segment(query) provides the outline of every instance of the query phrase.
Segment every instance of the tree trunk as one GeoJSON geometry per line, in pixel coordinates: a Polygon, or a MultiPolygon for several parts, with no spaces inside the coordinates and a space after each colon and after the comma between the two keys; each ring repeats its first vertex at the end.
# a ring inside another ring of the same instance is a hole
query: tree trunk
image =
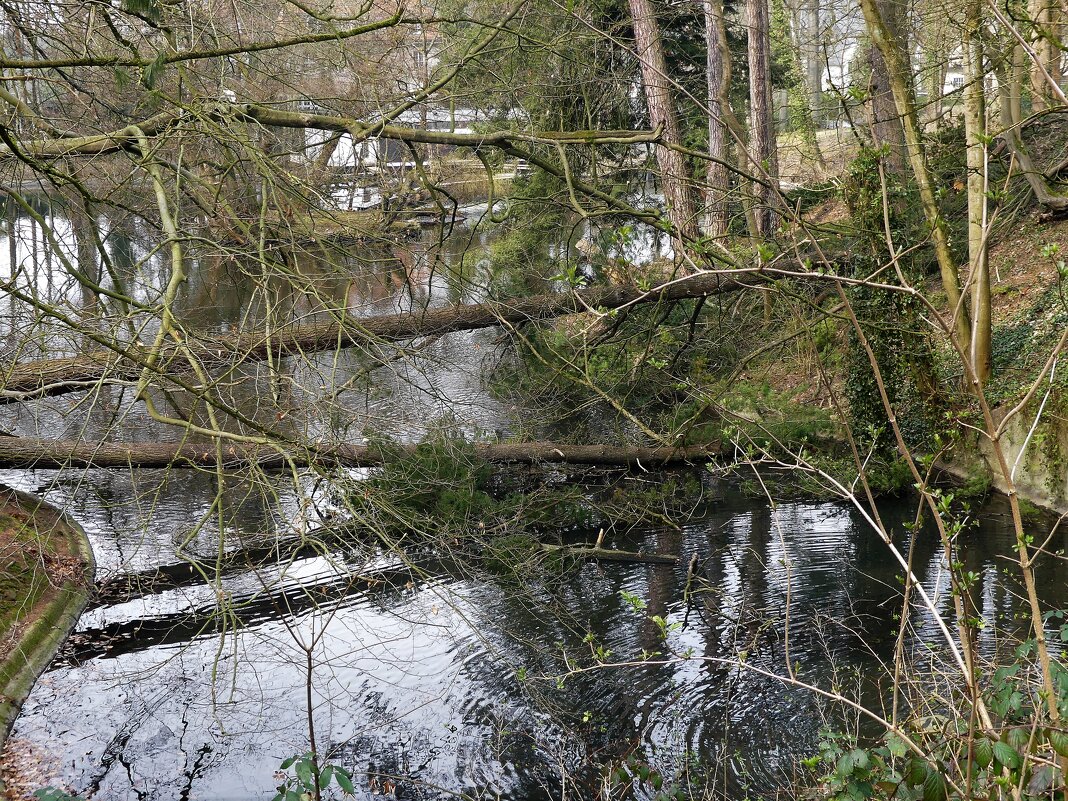
{"type": "Polygon", "coordinates": [[[720,238],[726,236],[728,225],[728,214],[727,203],[730,175],[726,164],[729,154],[727,118],[729,100],[728,95],[731,68],[730,53],[727,44],[722,0],[704,0],[706,51],[707,102],[709,114],[708,123],[708,154],[710,158],[706,174],[707,188],[706,231],[709,237],[720,238]]]}
{"type": "Polygon", "coordinates": [[[778,171],[772,104],[770,72],[770,28],[768,0],[747,0],[746,4],[748,20],[748,58],[750,77],[750,149],[752,158],[755,163],[754,175],[761,180],[754,183],[753,192],[756,202],[755,212],[758,236],[769,237],[775,231],[777,196],[776,184],[778,171]]]}
{"type": "Polygon", "coordinates": [[[1054,91],[1050,84],[1051,80],[1060,87],[1063,76],[1061,65],[1062,52],[1058,45],[1063,27],[1063,12],[1060,5],[1060,0],[1029,0],[1029,15],[1034,26],[1037,39],[1034,44],[1034,49],[1037,59],[1031,70],[1032,98],[1032,111],[1040,111],[1056,104],[1054,91]]]}
{"type": "Polygon", "coordinates": [[[967,152],[968,234],[972,320],[972,336],[970,346],[970,360],[977,380],[983,385],[989,379],[992,367],[991,340],[992,333],[990,280],[987,241],[987,165],[985,83],[981,35],[982,17],[981,0],[968,0],[962,42],[965,65],[964,114],[967,152]]]}
{"type": "Polygon", "coordinates": [[[1016,90],[1011,79],[1006,76],[1006,69],[995,66],[998,83],[999,113],[1003,131],[1002,138],[1011,153],[1020,175],[1028,182],[1037,202],[1052,212],[1062,214],[1068,211],[1068,196],[1059,194],[1050,187],[1046,174],[1035,166],[1028,150],[1023,143],[1019,133],[1019,125],[1009,125],[1006,121],[1011,119],[1018,111],[1016,90]]]}
{"type": "Polygon", "coordinates": [[[813,123],[818,129],[823,120],[824,112],[822,105],[822,89],[824,66],[821,50],[822,35],[820,25],[820,10],[818,0],[804,0],[804,8],[806,35],[805,42],[805,67],[809,107],[813,123]]]}
{"type": "MultiPolygon", "coordinates": [[[[157,442],[115,444],[78,441],[58,441],[18,437],[0,437],[0,469],[21,469],[108,468],[112,469],[201,467],[212,468],[220,466],[216,444],[190,444],[157,442]]],[[[677,447],[654,447],[595,445],[578,445],[550,442],[475,444],[471,446],[476,457],[490,462],[523,464],[556,463],[614,466],[663,465],[714,459],[721,452],[718,444],[677,447]]],[[[277,446],[235,443],[222,445],[221,466],[232,468],[255,466],[261,469],[285,469],[290,466],[351,467],[379,466],[397,456],[415,455],[417,445],[393,444],[385,453],[381,447],[363,445],[277,446]]]]}
{"type": "MultiPolygon", "coordinates": [[[[876,146],[888,148],[887,164],[890,171],[900,177],[904,175],[906,167],[906,156],[905,137],[902,121],[891,84],[890,68],[880,48],[873,43],[869,50],[869,60],[871,71],[871,122],[873,139],[876,146]]],[[[904,27],[904,7],[899,0],[874,0],[885,28],[887,38],[898,52],[908,53],[904,27]]]]}
{"type": "Polygon", "coordinates": [[[962,302],[957,266],[949,247],[946,229],[935,195],[930,171],[927,164],[912,84],[912,71],[900,40],[892,36],[885,25],[876,0],[860,0],[870,37],[887,65],[887,75],[903,127],[908,160],[916,181],[925,217],[929,225],[949,311],[952,316],[951,326],[961,348],[968,347],[971,340],[970,323],[967,311],[962,302]]]}
{"type": "MultiPolygon", "coordinates": [[[[764,280],[761,276],[744,273],[741,281],[716,274],[696,275],[648,292],[628,287],[603,287],[503,301],[389,315],[327,323],[294,325],[272,331],[269,340],[262,334],[217,335],[207,342],[186,341],[183,345],[207,368],[362,345],[377,341],[395,341],[505,325],[514,326],[600,308],[608,309],[702,297],[748,288],[764,280]]],[[[0,370],[0,403],[18,402],[28,397],[53,396],[94,388],[101,381],[137,381],[148,361],[147,348],[130,345],[126,351],[99,350],[74,357],[43,359],[14,364],[0,370]]],[[[190,370],[187,360],[167,348],[156,361],[156,373],[177,376],[190,370]]]]}
{"type": "Polygon", "coordinates": [[[1005,107],[1006,117],[1002,119],[1003,127],[1020,125],[1023,119],[1022,110],[1023,83],[1027,68],[1027,59],[1025,50],[1021,44],[1014,42],[1012,47],[1007,88],[1008,92],[1007,99],[1009,104],[1005,107]]]}
{"type": "MultiPolygon", "coordinates": [[[[672,144],[681,144],[682,139],[661,39],[659,24],[651,0],[629,0],[636,48],[641,70],[642,81],[652,128],[661,128],[663,141],[672,144]]],[[[655,151],[661,175],[661,184],[668,215],[676,234],[676,248],[682,248],[682,238],[694,239],[696,231],[696,215],[689,184],[689,171],[682,153],[659,144],[655,151]]]]}

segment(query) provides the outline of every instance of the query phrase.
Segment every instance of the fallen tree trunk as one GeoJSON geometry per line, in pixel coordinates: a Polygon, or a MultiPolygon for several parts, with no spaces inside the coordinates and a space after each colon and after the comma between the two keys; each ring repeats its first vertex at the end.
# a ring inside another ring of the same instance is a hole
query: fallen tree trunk
{"type": "MultiPolygon", "coordinates": [[[[213,468],[220,465],[219,453],[213,444],[149,443],[92,443],[17,437],[0,437],[0,469],[124,468],[213,468]]],[[[521,464],[552,463],[612,466],[659,466],[711,460],[721,452],[718,444],[678,447],[655,447],[563,444],[551,442],[476,444],[472,446],[475,457],[491,462],[521,464]]],[[[259,445],[225,444],[221,451],[223,467],[234,468],[254,466],[267,470],[284,468],[288,466],[355,467],[378,466],[394,458],[415,454],[417,445],[392,445],[385,452],[381,447],[362,445],[311,446],[300,449],[259,445]]]]}
{"type": "MultiPolygon", "coordinates": [[[[739,290],[767,280],[757,272],[739,271],[729,274],[709,273],[692,276],[646,292],[630,287],[602,287],[509,300],[325,323],[295,325],[278,329],[268,337],[262,333],[216,334],[208,340],[186,343],[193,355],[210,368],[359,345],[377,341],[396,341],[504,325],[517,325],[595,309],[608,309],[702,297],[739,290]]],[[[176,375],[189,372],[188,364],[172,347],[153,363],[147,350],[139,345],[117,346],[115,350],[99,350],[74,357],[37,360],[10,365],[0,376],[0,403],[16,402],[34,397],[53,396],[92,388],[102,382],[135,382],[146,366],[165,376],[169,368],[176,375]]]]}

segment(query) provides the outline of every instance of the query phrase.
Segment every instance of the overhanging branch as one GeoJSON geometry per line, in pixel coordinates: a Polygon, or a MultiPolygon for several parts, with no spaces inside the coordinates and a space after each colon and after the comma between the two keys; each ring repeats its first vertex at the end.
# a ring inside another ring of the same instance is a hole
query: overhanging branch
{"type": "MultiPolygon", "coordinates": [[[[261,334],[216,335],[202,342],[190,341],[185,344],[203,365],[223,367],[305,353],[326,351],[384,341],[398,341],[503,325],[517,325],[597,309],[606,310],[702,297],[740,290],[766,281],[759,271],[740,270],[697,274],[648,291],[627,287],[602,287],[509,300],[317,324],[292,325],[272,331],[269,340],[261,334]]],[[[143,349],[132,345],[123,350],[100,350],[74,357],[36,360],[11,365],[0,373],[0,404],[85,390],[95,382],[136,381],[145,363],[143,349]]],[[[158,362],[162,370],[176,354],[172,349],[163,352],[158,362]]],[[[174,362],[184,374],[189,367],[183,358],[174,362]]]]}

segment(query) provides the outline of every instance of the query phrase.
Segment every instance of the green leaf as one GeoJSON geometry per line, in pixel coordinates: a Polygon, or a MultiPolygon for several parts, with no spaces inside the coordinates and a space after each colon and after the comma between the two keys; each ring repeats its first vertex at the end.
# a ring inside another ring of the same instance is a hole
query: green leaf
{"type": "Polygon", "coordinates": [[[928,772],[926,763],[922,760],[915,758],[911,758],[908,762],[905,769],[905,777],[909,784],[914,785],[919,785],[924,782],[928,772]]]}
{"type": "Polygon", "coordinates": [[[1037,768],[1034,772],[1027,786],[1027,794],[1033,796],[1041,796],[1052,787],[1057,777],[1057,769],[1051,765],[1044,765],[1037,768]]]}
{"type": "Polygon", "coordinates": [[[50,787],[46,787],[36,790],[33,795],[33,798],[43,801],[82,801],[81,796],[73,796],[61,789],[50,787]]]}
{"type": "Polygon", "coordinates": [[[1001,765],[1012,770],[1017,769],[1021,763],[1021,757],[1013,748],[1006,743],[998,741],[993,744],[993,755],[995,760],[1001,765]]]}
{"type": "Polygon", "coordinates": [[[908,751],[907,747],[902,739],[895,734],[890,734],[886,740],[887,747],[890,753],[891,754],[896,757],[904,757],[908,751]]]}
{"type": "Polygon", "coordinates": [[[853,772],[855,764],[853,756],[854,752],[849,752],[841,756],[837,762],[835,769],[836,774],[842,778],[849,777],[853,772]]]}
{"type": "Polygon", "coordinates": [[[1050,729],[1048,732],[1048,738],[1051,746],[1056,753],[1063,757],[1068,757],[1068,732],[1056,729],[1050,729]]]}
{"type": "Polygon", "coordinates": [[[314,779],[312,767],[310,760],[305,758],[300,761],[296,766],[296,771],[298,779],[304,787],[309,789],[314,787],[314,779]]]}
{"type": "Polygon", "coordinates": [[[153,89],[166,66],[166,53],[162,51],[157,55],[153,61],[143,67],[141,81],[143,86],[148,89],[153,89]]]}
{"type": "Polygon", "coordinates": [[[116,87],[120,90],[127,88],[133,81],[129,71],[122,67],[114,67],[113,70],[114,80],[116,87]]]}
{"type": "Polygon", "coordinates": [[[1029,727],[1012,727],[1005,733],[1004,738],[1005,742],[1018,752],[1023,752],[1027,749],[1030,738],[1030,731],[1029,727]]]}
{"type": "Polygon", "coordinates": [[[319,787],[322,789],[329,786],[334,770],[333,766],[328,765],[321,770],[319,778],[319,787]]]}
{"type": "Polygon", "coordinates": [[[337,783],[345,794],[350,795],[355,795],[355,789],[349,772],[343,769],[335,767],[334,774],[337,783]]]}
{"type": "Polygon", "coordinates": [[[282,762],[280,766],[280,770],[286,770],[290,768],[296,762],[299,757],[295,756],[291,756],[282,762]]]}
{"type": "Polygon", "coordinates": [[[945,780],[941,773],[937,770],[929,769],[923,783],[923,801],[944,801],[947,796],[947,790],[945,780]]]}
{"type": "Polygon", "coordinates": [[[977,764],[984,769],[990,766],[993,759],[993,750],[991,741],[984,737],[976,740],[973,749],[974,757],[977,764]]]}
{"type": "Polygon", "coordinates": [[[159,20],[161,15],[161,7],[158,0],[125,0],[122,4],[122,8],[125,12],[140,16],[155,22],[159,20]]]}

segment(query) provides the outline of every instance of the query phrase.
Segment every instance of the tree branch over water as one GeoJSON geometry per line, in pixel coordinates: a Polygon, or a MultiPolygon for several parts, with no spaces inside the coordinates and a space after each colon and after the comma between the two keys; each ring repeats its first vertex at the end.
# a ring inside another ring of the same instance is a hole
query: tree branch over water
{"type": "MultiPolygon", "coordinates": [[[[396,341],[504,325],[516,325],[594,310],[620,310],[634,306],[712,296],[748,288],[767,281],[759,271],[745,271],[704,273],[670,282],[648,292],[629,287],[609,286],[509,300],[317,324],[295,325],[273,331],[269,339],[260,334],[215,335],[207,342],[188,341],[185,345],[201,362],[209,366],[225,366],[361,345],[376,341],[396,341]]],[[[118,344],[113,350],[100,350],[73,357],[27,361],[11,365],[0,376],[3,388],[0,403],[81,391],[98,382],[136,382],[148,353],[140,346],[132,345],[122,350],[118,344]]],[[[173,347],[165,349],[158,362],[161,373],[177,353],[173,347]]],[[[176,362],[178,372],[186,373],[190,366],[184,360],[176,362]]]]}

